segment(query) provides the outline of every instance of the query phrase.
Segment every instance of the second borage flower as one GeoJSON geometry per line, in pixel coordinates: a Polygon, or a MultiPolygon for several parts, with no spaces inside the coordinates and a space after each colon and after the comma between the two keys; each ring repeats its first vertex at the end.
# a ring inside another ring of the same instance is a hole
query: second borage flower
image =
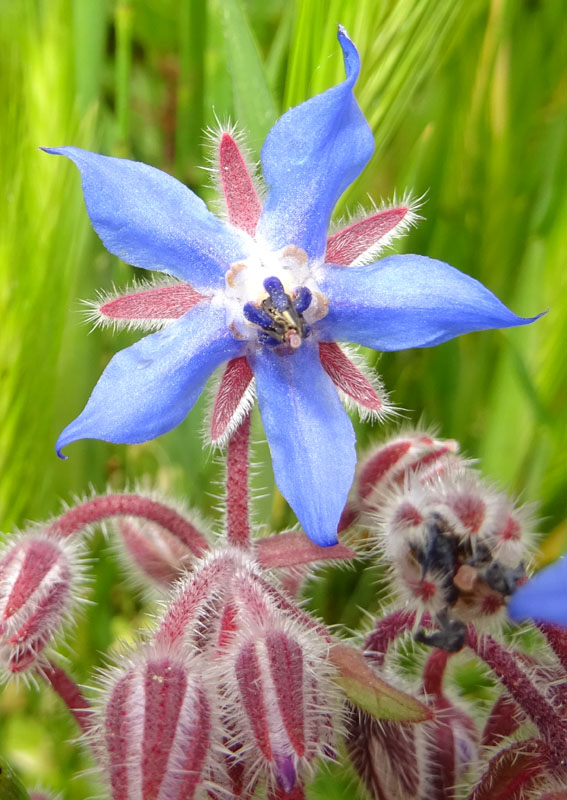
{"type": "Polygon", "coordinates": [[[533,321],[516,316],[479,282],[442,262],[415,255],[394,255],[369,264],[382,246],[407,226],[413,215],[407,206],[379,211],[327,238],[329,221],[339,197],[364,168],[374,150],[372,133],[352,93],[360,70],[359,54],[342,26],[337,33],[345,64],[346,81],[286,112],[269,133],[260,155],[266,190],[263,206],[242,154],[229,132],[219,140],[218,162],[228,221],[216,218],[196,195],[169,175],[141,163],[93,154],[73,147],[47,148],[47,152],[68,156],[80,169],[86,205],[92,224],[108,250],[132,265],[165,273],[183,283],[163,284],[99,304],[100,319],[166,326],[112,357],[82,413],[62,432],[57,444],[58,454],[69,443],[86,437],[117,443],[137,443],[157,437],[180,424],[195,403],[212,371],[228,361],[213,413],[212,438],[218,441],[240,423],[254,377],[259,407],[271,453],[276,481],[309,537],[322,546],[336,544],[338,523],[354,476],[356,439],[336,387],[368,411],[380,413],[382,402],[375,389],[334,342],[348,341],[383,351],[432,346],[471,331],[520,325],[533,321]]]}

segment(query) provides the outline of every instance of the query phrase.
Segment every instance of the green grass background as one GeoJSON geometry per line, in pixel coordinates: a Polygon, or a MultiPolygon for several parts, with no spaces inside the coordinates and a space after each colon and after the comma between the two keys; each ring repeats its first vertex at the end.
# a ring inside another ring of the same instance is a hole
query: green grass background
{"type": "MultiPolygon", "coordinates": [[[[549,314],[528,329],[471,334],[437,348],[384,355],[378,365],[394,401],[411,421],[437,425],[441,435],[457,438],[493,480],[527,502],[538,502],[539,531],[545,535],[544,560],[565,551],[567,416],[567,146],[567,13],[563,0],[111,0],[1,0],[0,7],[0,528],[7,532],[58,512],[62,501],[108,485],[118,489],[138,481],[181,495],[213,516],[218,465],[202,444],[202,402],[178,429],[156,441],[128,448],[87,441],[71,446],[67,463],[56,460],[53,445],[59,430],[79,413],[110,355],[137,337],[98,330],[90,333],[81,318],[79,300],[130,281],[134,270],[107,254],[89,225],[74,167],[40,152],[37,146],[70,144],[150,163],[174,174],[206,199],[212,198],[205,173],[203,128],[229,118],[244,129],[256,157],[266,132],[281,112],[340,80],[343,72],[335,24],[344,23],[361,51],[363,67],[356,93],[375,135],[376,153],[370,165],[340,203],[338,211],[413,189],[418,196],[427,191],[423,222],[397,248],[446,260],[482,281],[518,313],[528,316],[549,308],[549,314]]],[[[83,800],[94,793],[89,777],[73,777],[89,763],[68,741],[76,732],[49,691],[36,692],[9,686],[0,698],[0,754],[9,758],[30,786],[40,779],[70,800],[83,800]]],[[[103,550],[93,589],[96,602],[72,639],[74,673],[85,682],[90,667],[114,639],[139,621],[140,605],[121,584],[121,573],[103,550]]],[[[375,587],[365,574],[330,574],[316,586],[315,607],[330,620],[355,625],[359,606],[373,607],[375,587]]],[[[290,516],[283,503],[269,493],[258,505],[258,517],[280,528],[290,516]]],[[[342,797],[347,784],[337,776],[312,791],[312,797],[342,797]]],[[[258,485],[273,486],[265,444],[255,450],[261,469],[258,485]]],[[[383,428],[358,426],[361,446],[381,438],[383,428]]]]}

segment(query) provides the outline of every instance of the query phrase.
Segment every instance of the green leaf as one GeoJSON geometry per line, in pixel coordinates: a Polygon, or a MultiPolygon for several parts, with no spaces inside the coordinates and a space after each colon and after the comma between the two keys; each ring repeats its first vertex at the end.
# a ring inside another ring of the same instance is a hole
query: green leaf
{"type": "Polygon", "coordinates": [[[0,797],[3,800],[30,800],[29,795],[24,787],[12,769],[4,759],[0,758],[0,797]]]}
{"type": "Polygon", "coordinates": [[[276,120],[277,116],[276,106],[270,91],[266,75],[255,38],[246,18],[239,0],[225,0],[222,4],[222,15],[229,67],[232,78],[236,113],[239,127],[243,127],[249,136],[250,143],[258,153],[269,130],[276,120]]]}
{"type": "Polygon", "coordinates": [[[335,645],[331,651],[331,661],[338,670],[338,675],[334,680],[342,687],[350,701],[374,717],[401,722],[421,722],[432,718],[432,711],[418,700],[388,684],[371,669],[362,653],[352,648],[342,645],[335,645]]]}

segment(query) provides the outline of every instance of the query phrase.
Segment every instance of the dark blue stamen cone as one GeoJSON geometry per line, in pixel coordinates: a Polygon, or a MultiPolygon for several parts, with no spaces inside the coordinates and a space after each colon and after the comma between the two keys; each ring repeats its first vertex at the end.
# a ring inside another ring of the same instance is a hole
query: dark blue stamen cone
{"type": "Polygon", "coordinates": [[[265,289],[268,293],[276,310],[281,312],[286,310],[290,304],[290,300],[287,294],[285,293],[284,288],[280,280],[276,277],[273,276],[265,279],[263,284],[265,289]]]}
{"type": "Polygon", "coordinates": [[[293,302],[296,311],[300,314],[304,312],[308,308],[311,303],[312,299],[312,293],[306,286],[301,286],[296,288],[295,292],[296,298],[293,302]]]}
{"type": "Polygon", "coordinates": [[[257,306],[249,302],[243,306],[243,314],[248,321],[267,329],[273,325],[273,320],[267,313],[257,306]]]}

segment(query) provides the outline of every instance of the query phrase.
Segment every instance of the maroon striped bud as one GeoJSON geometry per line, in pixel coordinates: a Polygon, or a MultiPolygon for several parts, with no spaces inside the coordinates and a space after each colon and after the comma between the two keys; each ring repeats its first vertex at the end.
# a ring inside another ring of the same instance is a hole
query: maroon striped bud
{"type": "Polygon", "coordinates": [[[391,490],[403,484],[407,476],[418,472],[423,482],[432,479],[446,468],[447,464],[454,462],[459,447],[457,441],[437,439],[428,434],[418,431],[411,431],[390,440],[371,451],[361,462],[357,471],[356,486],[358,502],[362,511],[374,511],[380,508],[391,490]]]}
{"type": "Polygon", "coordinates": [[[185,543],[157,523],[135,518],[126,518],[118,521],[117,526],[124,552],[127,567],[135,569],[136,577],[140,576],[142,585],[147,585],[148,581],[162,589],[170,588],[185,570],[190,568],[196,560],[195,555],[185,543]]]}
{"type": "Polygon", "coordinates": [[[222,658],[222,682],[226,689],[226,717],[230,728],[238,731],[242,744],[242,756],[249,782],[253,783],[264,776],[274,797],[296,795],[302,783],[301,776],[306,766],[319,756],[329,757],[334,736],[333,713],[337,711],[337,691],[328,679],[333,670],[327,657],[327,645],[311,631],[302,631],[299,625],[267,618],[259,631],[251,630],[249,626],[222,658]]]}
{"type": "Polygon", "coordinates": [[[60,632],[63,624],[69,616],[73,599],[72,594],[81,575],[78,547],[70,542],[41,531],[21,535],[6,547],[0,559],[0,663],[7,672],[13,674],[20,673],[36,665],[44,650],[60,632]]]}
{"type": "Polygon", "coordinates": [[[112,800],[193,800],[205,774],[211,742],[212,716],[208,693],[203,680],[205,670],[197,657],[174,651],[167,652],[151,647],[136,654],[125,668],[110,674],[99,727],[95,735],[110,786],[112,800]]]}

